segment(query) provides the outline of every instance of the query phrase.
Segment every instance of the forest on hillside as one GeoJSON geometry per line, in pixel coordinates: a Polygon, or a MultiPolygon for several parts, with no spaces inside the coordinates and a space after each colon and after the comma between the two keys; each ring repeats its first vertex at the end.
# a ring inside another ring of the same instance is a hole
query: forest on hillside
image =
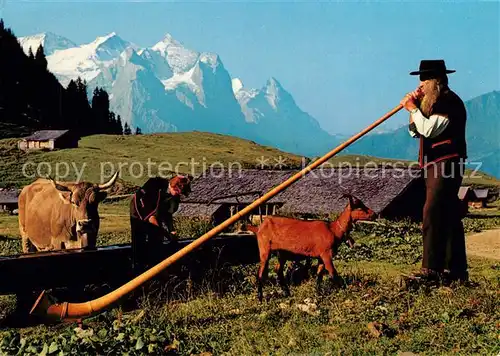
{"type": "MultiPolygon", "coordinates": [[[[53,73],[47,69],[47,61],[42,44],[36,49],[30,48],[29,53],[25,53],[13,31],[4,25],[4,21],[0,18],[0,124],[26,127],[33,130],[48,129],[69,129],[81,137],[96,134],[131,134],[131,128],[126,124],[122,126],[121,117],[110,110],[109,97],[107,92],[101,88],[95,88],[90,101],[87,93],[87,83],[79,78],[70,82],[66,88],[61,85],[53,73]]],[[[2,132],[1,136],[8,136],[7,132],[2,132]]]]}

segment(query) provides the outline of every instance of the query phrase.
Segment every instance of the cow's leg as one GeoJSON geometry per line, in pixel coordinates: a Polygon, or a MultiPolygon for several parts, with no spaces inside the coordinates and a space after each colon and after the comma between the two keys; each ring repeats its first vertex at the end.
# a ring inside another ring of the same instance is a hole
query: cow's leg
{"type": "Polygon", "coordinates": [[[263,286],[264,278],[267,278],[268,274],[268,266],[269,262],[270,250],[269,248],[265,248],[260,254],[260,268],[259,268],[257,281],[258,287],[258,298],[260,302],[262,302],[263,296],[263,286]]]}
{"type": "Polygon", "coordinates": [[[28,253],[36,251],[36,250],[33,244],[31,243],[27,233],[22,224],[19,225],[21,237],[22,241],[21,240],[22,246],[22,252],[24,253],[28,253]]]}
{"type": "Polygon", "coordinates": [[[51,245],[44,247],[38,248],[38,251],[43,252],[48,252],[56,250],[54,246],[51,243],[51,245]]]}
{"type": "Polygon", "coordinates": [[[290,291],[287,284],[286,283],[285,278],[283,273],[286,262],[286,257],[283,256],[283,254],[279,254],[278,259],[278,263],[277,274],[280,285],[281,286],[284,293],[286,297],[290,296],[290,291]]]}
{"type": "Polygon", "coordinates": [[[32,244],[30,242],[29,238],[23,236],[22,239],[22,250],[25,254],[30,252],[32,248],[31,249],[32,244]]]}
{"type": "Polygon", "coordinates": [[[60,250],[68,248],[76,248],[80,247],[78,242],[67,241],[63,243],[60,239],[56,238],[51,238],[51,243],[49,247],[49,251],[60,250]]]}

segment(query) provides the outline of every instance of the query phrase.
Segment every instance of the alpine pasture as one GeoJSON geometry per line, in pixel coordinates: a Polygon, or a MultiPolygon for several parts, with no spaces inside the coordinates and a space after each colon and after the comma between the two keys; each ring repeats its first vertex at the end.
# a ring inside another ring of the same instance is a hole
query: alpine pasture
{"type": "MultiPolygon", "coordinates": [[[[408,221],[378,221],[374,224],[356,224],[352,233],[356,245],[351,249],[343,244],[333,262],[344,280],[343,287],[331,286],[316,294],[314,270],[290,286],[291,297],[283,297],[275,271],[271,267],[264,301],[259,303],[257,297],[257,265],[212,270],[200,281],[173,280],[169,285],[155,285],[139,298],[137,307],[118,306],[87,320],[82,324],[38,325],[18,328],[6,323],[16,303],[16,296],[0,296],[0,319],[3,325],[0,331],[0,351],[5,355],[24,354],[131,354],[228,355],[283,354],[396,354],[406,352],[418,354],[474,354],[495,355],[500,352],[500,254],[490,254],[488,258],[468,254],[472,285],[407,290],[399,286],[399,276],[419,268],[422,245],[419,225],[408,221]]],[[[17,150],[15,138],[0,140],[0,183],[19,187],[31,181],[22,174],[23,163],[32,162],[66,162],[87,163],[82,178],[95,181],[100,179],[100,162],[142,162],[145,166],[148,161],[188,162],[192,159],[208,164],[219,161],[225,164],[239,162],[247,166],[257,166],[256,157],[286,157],[287,162],[297,167],[302,164],[301,157],[231,137],[196,132],[190,133],[126,136],[100,135],[82,138],[78,148],[51,152],[22,153],[17,150]]],[[[105,201],[99,208],[101,219],[99,246],[130,242],[128,206],[129,198],[122,199],[105,201]]],[[[484,209],[472,209],[464,221],[468,237],[482,231],[500,228],[500,205],[497,200],[484,209]]],[[[0,214],[0,254],[5,255],[20,253],[21,249],[16,215],[0,214]]],[[[211,224],[177,219],[176,223],[179,236],[198,237],[211,228],[211,224]]],[[[116,195],[126,194],[145,181],[124,170],[116,195]]],[[[498,186],[499,182],[490,177],[484,177],[476,184],[498,186]]],[[[359,157],[344,157],[355,164],[359,157]]],[[[179,172],[187,172],[185,167],[179,166],[179,172]]],[[[75,179],[71,173],[65,180],[75,179]]],[[[201,173],[201,164],[194,173],[201,173]]],[[[269,266],[276,264],[274,257],[269,266]]],[[[338,163],[342,156],[333,159],[338,163]]]]}

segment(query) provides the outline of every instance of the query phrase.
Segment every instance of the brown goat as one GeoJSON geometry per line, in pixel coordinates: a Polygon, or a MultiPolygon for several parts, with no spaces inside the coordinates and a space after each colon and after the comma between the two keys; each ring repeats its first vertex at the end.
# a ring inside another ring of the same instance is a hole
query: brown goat
{"type": "Polygon", "coordinates": [[[372,220],[376,215],[373,211],[365,206],[360,200],[349,194],[342,195],[348,198],[348,203],[338,218],[332,222],[327,222],[319,220],[308,221],[278,216],[267,217],[257,230],[251,227],[246,228],[256,233],[260,257],[260,266],[258,274],[258,299],[262,301],[263,278],[268,276],[268,264],[272,252],[276,252],[278,256],[278,262],[277,271],[279,282],[284,292],[287,297],[290,293],[283,274],[284,264],[289,260],[295,261],[309,258],[318,258],[323,262],[318,265],[317,276],[317,289],[320,285],[323,271],[326,268],[332,280],[336,280],[338,276],[333,264],[332,258],[337,252],[339,245],[344,241],[352,248],[355,242],[349,235],[354,223],[359,220],[372,220]]]}

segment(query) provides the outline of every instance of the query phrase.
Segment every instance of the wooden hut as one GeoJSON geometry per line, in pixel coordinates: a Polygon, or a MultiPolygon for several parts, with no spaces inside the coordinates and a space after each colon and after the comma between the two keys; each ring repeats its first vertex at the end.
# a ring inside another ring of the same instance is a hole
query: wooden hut
{"type": "Polygon", "coordinates": [[[469,211],[470,202],[474,200],[475,196],[473,190],[470,186],[461,186],[459,189],[458,196],[461,202],[462,214],[465,216],[469,211]]]}
{"type": "Polygon", "coordinates": [[[474,199],[469,203],[475,208],[483,208],[487,207],[487,203],[489,195],[489,189],[487,188],[478,189],[480,188],[473,190],[474,194],[474,199]]]}
{"type": "MultiPolygon", "coordinates": [[[[216,168],[208,170],[192,182],[192,191],[188,198],[182,200],[177,215],[209,219],[216,223],[222,222],[248,205],[265,193],[292,175],[293,171],[246,169],[236,172],[216,168]]],[[[275,197],[258,208],[247,217],[251,220],[258,219],[266,215],[277,213],[279,207],[283,206],[283,201],[275,197]]]]}
{"type": "Polygon", "coordinates": [[[46,149],[50,150],[59,149],[70,148],[74,148],[78,147],[79,136],[75,135],[69,130],[40,130],[42,131],[37,131],[31,135],[23,138],[18,142],[19,149],[24,150],[35,150],[46,149]]]}
{"type": "Polygon", "coordinates": [[[464,206],[466,206],[467,212],[469,207],[476,208],[483,208],[487,207],[487,203],[490,196],[490,189],[486,188],[474,188],[470,186],[461,186],[458,195],[464,206]]]}
{"type": "Polygon", "coordinates": [[[17,189],[10,189],[0,188],[0,211],[2,211],[12,213],[16,210],[18,209],[18,202],[19,190],[17,189]]]}

